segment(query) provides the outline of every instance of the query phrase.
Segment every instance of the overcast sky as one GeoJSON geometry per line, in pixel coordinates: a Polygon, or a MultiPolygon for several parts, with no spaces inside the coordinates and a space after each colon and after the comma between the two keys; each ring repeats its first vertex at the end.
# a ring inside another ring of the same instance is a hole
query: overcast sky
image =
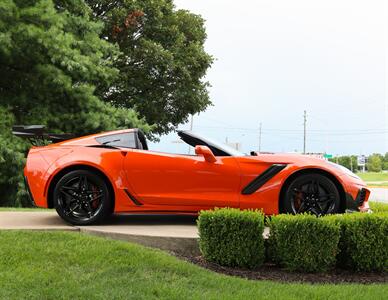
{"type": "MultiPolygon", "coordinates": [[[[205,112],[194,116],[194,131],[222,141],[241,142],[243,151],[257,150],[259,143],[259,123],[263,123],[261,150],[277,152],[303,151],[303,111],[307,110],[307,152],[325,152],[333,154],[365,154],[388,151],[388,100],[387,95],[388,79],[386,75],[388,68],[388,5],[386,0],[320,0],[238,0],[175,0],[176,6],[201,15],[205,20],[208,37],[205,47],[207,52],[214,56],[215,60],[205,79],[211,83],[210,97],[214,105],[205,112]]],[[[182,152],[188,150],[181,144],[174,143],[175,135],[163,136],[160,143],[151,145],[153,150],[182,152]]],[[[188,129],[190,124],[182,124],[181,129],[188,129]]]]}

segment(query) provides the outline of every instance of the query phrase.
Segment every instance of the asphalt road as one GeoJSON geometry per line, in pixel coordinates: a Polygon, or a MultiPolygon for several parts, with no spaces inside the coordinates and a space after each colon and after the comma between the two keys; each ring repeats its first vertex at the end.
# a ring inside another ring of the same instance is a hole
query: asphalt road
{"type": "Polygon", "coordinates": [[[371,192],[370,198],[368,198],[372,201],[374,201],[388,203],[388,188],[370,188],[371,192]]]}

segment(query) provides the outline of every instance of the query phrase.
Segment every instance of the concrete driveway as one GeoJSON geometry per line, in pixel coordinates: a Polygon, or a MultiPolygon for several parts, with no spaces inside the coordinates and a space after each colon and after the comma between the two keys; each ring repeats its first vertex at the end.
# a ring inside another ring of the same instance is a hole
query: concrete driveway
{"type": "Polygon", "coordinates": [[[373,201],[388,203],[388,188],[370,188],[371,191],[370,200],[373,201]]]}
{"type": "Polygon", "coordinates": [[[38,230],[55,231],[59,230],[80,232],[115,239],[135,242],[147,246],[189,255],[199,255],[198,238],[198,232],[196,224],[196,217],[189,216],[155,215],[136,215],[126,214],[114,215],[106,222],[102,225],[90,226],[73,226],[66,223],[59,217],[55,211],[49,211],[30,212],[6,211],[0,212],[0,230],[38,230]]]}
{"type": "Polygon", "coordinates": [[[140,215],[126,214],[114,215],[107,220],[103,225],[87,226],[73,226],[66,223],[59,217],[55,211],[47,211],[31,212],[5,211],[0,213],[0,229],[41,230],[71,230],[75,231],[84,230],[93,230],[105,232],[114,231],[120,233],[130,233],[140,235],[179,237],[185,237],[198,238],[198,231],[196,225],[196,217],[189,216],[169,215],[140,215]]]}

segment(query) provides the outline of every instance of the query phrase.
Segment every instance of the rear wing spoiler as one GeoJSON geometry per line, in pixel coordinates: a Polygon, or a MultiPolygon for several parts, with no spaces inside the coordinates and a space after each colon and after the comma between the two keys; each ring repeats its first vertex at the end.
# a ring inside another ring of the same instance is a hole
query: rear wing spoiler
{"type": "Polygon", "coordinates": [[[42,144],[46,141],[50,141],[54,143],[63,141],[71,139],[76,136],[69,134],[58,134],[46,133],[44,125],[28,125],[30,126],[22,125],[16,125],[12,127],[12,133],[16,136],[27,139],[34,145],[42,144]]]}

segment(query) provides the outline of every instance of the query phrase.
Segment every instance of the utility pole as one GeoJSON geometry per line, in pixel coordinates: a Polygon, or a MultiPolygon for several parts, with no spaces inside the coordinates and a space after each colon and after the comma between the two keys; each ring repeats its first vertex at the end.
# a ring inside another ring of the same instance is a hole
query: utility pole
{"type": "Polygon", "coordinates": [[[262,124],[260,121],[259,132],[259,147],[258,151],[260,155],[261,152],[261,143],[262,129],[262,124]]]}
{"type": "Polygon", "coordinates": [[[353,166],[352,155],[350,155],[350,166],[352,173],[353,171],[353,166]]]}
{"type": "Polygon", "coordinates": [[[191,116],[190,130],[191,132],[193,129],[193,113],[191,116]]]}
{"type": "MultiPolygon", "coordinates": [[[[190,126],[190,131],[194,130],[193,129],[193,114],[191,115],[190,126]]],[[[188,150],[188,154],[191,154],[191,146],[189,146],[188,150]]]]}
{"type": "Polygon", "coordinates": [[[304,110],[304,139],[303,150],[303,154],[306,154],[306,131],[307,115],[306,110],[304,110]]]}

